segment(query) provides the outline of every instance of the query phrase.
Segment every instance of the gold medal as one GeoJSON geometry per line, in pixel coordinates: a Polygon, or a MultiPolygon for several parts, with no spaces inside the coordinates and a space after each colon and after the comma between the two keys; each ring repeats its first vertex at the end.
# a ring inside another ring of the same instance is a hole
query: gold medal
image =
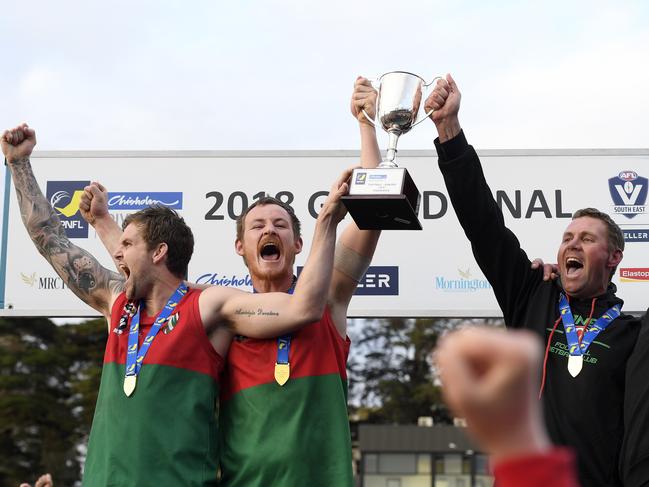
{"type": "Polygon", "coordinates": [[[582,369],[583,365],[583,355],[569,355],[568,362],[568,370],[571,376],[575,377],[579,374],[582,369]]]}
{"type": "Polygon", "coordinates": [[[130,397],[133,393],[135,389],[136,385],[137,376],[135,375],[127,375],[129,376],[125,376],[124,383],[124,391],[127,397],[130,397]]]}
{"type": "Polygon", "coordinates": [[[274,377],[277,383],[282,386],[287,382],[290,376],[290,366],[287,362],[283,364],[275,363],[274,377]]]}

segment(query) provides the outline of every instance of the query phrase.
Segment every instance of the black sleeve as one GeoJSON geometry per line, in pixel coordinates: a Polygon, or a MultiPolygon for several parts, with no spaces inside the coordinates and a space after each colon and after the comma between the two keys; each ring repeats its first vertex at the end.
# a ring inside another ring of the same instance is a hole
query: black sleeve
{"type": "Polygon", "coordinates": [[[649,476],[649,436],[647,432],[649,428],[649,383],[647,379],[649,375],[649,360],[647,360],[647,350],[649,350],[649,308],[643,318],[639,333],[634,350],[627,362],[626,369],[624,407],[624,438],[620,453],[620,469],[624,485],[633,487],[645,485],[649,476]]]}
{"type": "Polygon", "coordinates": [[[542,270],[531,270],[531,263],[516,237],[505,225],[503,216],[487,184],[476,152],[467,142],[462,131],[458,136],[442,144],[436,138],[435,143],[439,159],[439,164],[450,198],[458,219],[467,237],[471,243],[474,256],[479,266],[493,288],[507,326],[522,326],[525,307],[532,289],[542,281],[542,270]]]}

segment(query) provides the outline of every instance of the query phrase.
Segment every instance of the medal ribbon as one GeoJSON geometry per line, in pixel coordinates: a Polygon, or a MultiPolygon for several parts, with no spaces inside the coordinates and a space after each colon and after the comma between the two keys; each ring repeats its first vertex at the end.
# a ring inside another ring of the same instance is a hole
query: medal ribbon
{"type": "Polygon", "coordinates": [[[569,352],[571,356],[579,356],[585,354],[593,340],[614,320],[621,315],[621,305],[617,304],[604,313],[594,324],[587,323],[584,328],[584,332],[580,343],[570,306],[567,297],[562,293],[560,297],[559,305],[560,313],[569,348],[569,352]]]}
{"type": "MultiPolygon", "coordinates": [[[[291,340],[292,338],[290,334],[285,335],[277,338],[277,353],[276,364],[289,364],[289,355],[291,340]]],[[[293,294],[297,280],[297,277],[293,276],[293,280],[291,286],[286,292],[288,294],[293,294]]],[[[256,289],[253,288],[253,292],[257,293],[256,289]]]]}
{"type": "Polygon", "coordinates": [[[126,377],[133,376],[137,376],[140,370],[143,360],[147,353],[156,335],[188,290],[186,285],[183,281],[169,299],[165,306],[159,314],[143,342],[138,353],[138,337],[140,317],[141,302],[138,304],[137,311],[132,319],[129,334],[126,361],[126,377]]]}

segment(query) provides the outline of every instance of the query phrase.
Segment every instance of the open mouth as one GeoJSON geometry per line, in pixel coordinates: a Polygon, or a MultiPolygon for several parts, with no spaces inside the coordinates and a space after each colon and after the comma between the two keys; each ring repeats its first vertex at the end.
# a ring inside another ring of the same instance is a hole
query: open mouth
{"type": "Polygon", "coordinates": [[[280,256],[280,251],[279,246],[275,243],[270,242],[263,244],[260,253],[262,260],[269,261],[275,261],[279,260],[280,256]]]}
{"type": "Polygon", "coordinates": [[[130,276],[130,269],[124,264],[120,264],[119,267],[120,272],[128,279],[130,276]]]}
{"type": "Polygon", "coordinates": [[[584,265],[582,261],[574,257],[569,257],[566,261],[566,269],[568,276],[575,274],[581,270],[582,268],[583,270],[584,265]]]}

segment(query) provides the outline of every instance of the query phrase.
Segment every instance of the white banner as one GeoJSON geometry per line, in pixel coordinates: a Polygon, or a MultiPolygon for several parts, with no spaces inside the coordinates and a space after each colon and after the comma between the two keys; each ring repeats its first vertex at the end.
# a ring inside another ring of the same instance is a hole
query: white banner
{"type": "MultiPolygon", "coordinates": [[[[249,276],[241,258],[234,252],[235,220],[245,206],[265,192],[291,203],[302,222],[306,250],[297,258],[297,266],[305,262],[317,212],[332,182],[344,168],[356,164],[359,155],[353,151],[229,152],[190,152],[43,152],[35,154],[32,163],[41,188],[63,218],[74,242],[94,254],[105,266],[113,268],[112,261],[94,233],[80,217],[75,193],[91,180],[101,181],[110,191],[110,212],[120,224],[127,214],[154,200],[177,208],[194,231],[196,248],[189,270],[189,280],[251,289],[249,276]]],[[[627,243],[624,259],[614,278],[627,312],[644,312],[649,305],[649,220],[647,194],[649,171],[649,150],[531,150],[525,151],[484,151],[480,153],[487,180],[502,206],[507,224],[517,235],[530,258],[539,257],[554,263],[561,236],[574,210],[592,206],[610,214],[625,232],[627,243]]],[[[493,294],[473,258],[470,247],[454,215],[433,151],[403,151],[398,158],[399,165],[407,167],[423,196],[419,212],[424,231],[384,231],[371,267],[351,303],[350,316],[501,316],[493,294]]],[[[13,193],[8,210],[8,239],[2,243],[7,253],[3,304],[0,315],[85,316],[97,314],[67,290],[46,261],[36,251],[23,226],[13,193]]]]}

